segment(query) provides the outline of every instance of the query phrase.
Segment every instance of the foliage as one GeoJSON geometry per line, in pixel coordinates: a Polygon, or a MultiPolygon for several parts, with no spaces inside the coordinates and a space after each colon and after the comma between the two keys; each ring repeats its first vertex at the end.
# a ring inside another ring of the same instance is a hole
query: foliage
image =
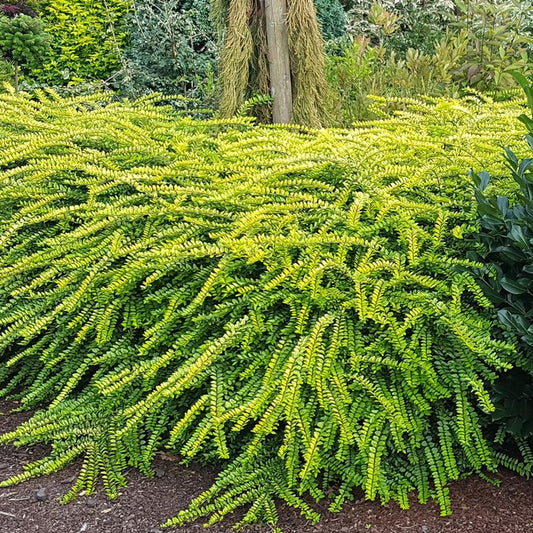
{"type": "MultiPolygon", "coordinates": [[[[331,52],[327,65],[328,79],[332,88],[332,97],[327,104],[333,109],[329,112],[336,117],[340,125],[350,125],[354,120],[372,118],[369,95],[415,97],[419,94],[457,96],[472,87],[506,97],[518,90],[511,74],[514,69],[526,74],[533,71],[533,65],[527,50],[533,41],[533,9],[526,10],[523,3],[512,0],[498,0],[496,5],[492,0],[463,4],[464,11],[455,21],[446,32],[442,31],[440,39],[432,43],[430,53],[427,46],[420,44],[418,48],[405,48],[391,41],[393,35],[407,36],[408,32],[402,28],[403,4],[395,2],[386,3],[389,12],[381,4],[373,3],[368,16],[356,28],[364,35],[330,48],[331,52]],[[368,21],[374,21],[371,27],[364,26],[368,21]]],[[[427,10],[419,8],[417,12],[431,13],[431,3],[427,10]]],[[[442,13],[446,13],[445,5],[435,4],[434,8],[440,7],[442,13]]],[[[453,17],[449,8],[447,16],[453,17]]]]}
{"type": "Polygon", "coordinates": [[[9,61],[0,60],[0,92],[3,91],[3,85],[6,83],[11,83],[13,79],[15,74],[13,65],[9,61]]]}
{"type": "Polygon", "coordinates": [[[49,0],[0,0],[0,6],[17,6],[20,10],[16,10],[30,16],[35,16],[39,14],[44,4],[49,0]]]}
{"type": "Polygon", "coordinates": [[[0,1],[0,15],[4,15],[11,18],[16,16],[22,14],[33,17],[37,15],[36,11],[33,8],[22,1],[4,2],[0,1]]]}
{"type": "Polygon", "coordinates": [[[366,0],[354,3],[351,11],[349,30],[351,34],[359,36],[333,50],[328,67],[329,80],[337,97],[332,103],[341,124],[348,124],[355,119],[369,117],[368,94],[403,96],[422,94],[455,96],[470,87],[506,95],[508,91],[517,88],[510,73],[515,70],[526,73],[533,72],[533,66],[529,53],[533,42],[533,11],[530,1],[508,0],[491,0],[459,2],[438,1],[408,2],[389,0],[379,3],[366,0]]]}
{"type": "Polygon", "coordinates": [[[134,0],[132,13],[128,17],[127,24],[129,36],[129,45],[123,54],[121,70],[114,81],[123,94],[130,96],[138,96],[154,91],[164,94],[179,94],[208,101],[213,100],[214,92],[214,68],[217,58],[217,42],[208,16],[210,0],[189,1],[175,0],[134,0]]]}
{"type": "Polygon", "coordinates": [[[435,44],[443,38],[447,26],[454,18],[455,5],[453,0],[382,0],[378,2],[374,0],[354,0],[347,5],[348,33],[354,37],[362,36],[370,38],[372,45],[381,45],[402,56],[411,48],[427,54],[432,52],[435,44]]]}
{"type": "Polygon", "coordinates": [[[274,499],[279,497],[314,521],[319,515],[300,497],[305,492],[320,500],[331,485],[337,486],[331,508],[338,511],[359,485],[368,498],[394,499],[407,508],[409,491],[417,490],[421,503],[435,498],[444,514],[451,512],[446,483],[464,473],[496,468],[497,460],[480,429],[480,415],[492,409],[486,387],[513,359],[513,347],[493,336],[494,320],[488,302],[464,267],[478,265],[464,258],[469,245],[460,235],[476,213],[465,168],[484,166],[496,176],[505,174],[499,155],[500,142],[516,148],[524,131],[515,119],[522,102],[484,102],[479,99],[376,101],[383,120],[361,124],[354,130],[309,130],[299,127],[256,127],[248,118],[196,122],[152,105],[150,99],[107,104],[105,94],[66,100],[40,92],[37,97],[0,95],[0,395],[18,398],[24,408],[43,406],[30,420],[1,438],[2,443],[50,443],[52,452],[0,486],[57,470],[78,456],[85,458],[80,476],[65,501],[84,491],[89,495],[100,478],[111,498],[118,495],[128,465],[149,473],[154,453],[163,446],[185,458],[221,462],[222,473],[214,485],[168,525],[210,515],[210,524],[249,504],[242,523],[278,520],[274,499]]]}
{"type": "Polygon", "coordinates": [[[42,66],[34,70],[33,75],[38,81],[53,85],[77,84],[87,80],[106,80],[119,68],[121,52],[128,40],[124,25],[125,17],[130,8],[130,0],[104,0],[100,3],[89,0],[48,0],[41,10],[41,15],[52,38],[51,52],[42,66]]]}
{"type": "MultiPolygon", "coordinates": [[[[508,431],[520,437],[533,436],[533,225],[533,158],[519,159],[511,150],[507,148],[507,162],[513,178],[518,185],[520,191],[515,191],[511,199],[487,190],[491,176],[486,172],[474,174],[481,230],[476,236],[478,241],[483,244],[483,251],[478,255],[488,265],[477,272],[485,293],[499,308],[498,315],[502,324],[520,339],[523,350],[522,369],[501,380],[496,389],[499,408],[497,414],[498,420],[506,420],[508,431]]],[[[526,90],[530,108],[533,113],[533,88],[522,75],[515,74],[526,90]]],[[[522,120],[530,131],[526,138],[530,148],[533,148],[533,119],[523,114],[522,120]]]]}
{"type": "Polygon", "coordinates": [[[49,36],[45,30],[45,26],[42,20],[21,13],[10,17],[4,15],[0,15],[0,56],[14,64],[14,69],[15,85],[18,91],[18,70],[19,66],[27,68],[37,63],[48,50],[49,46],[49,36]]]}
{"type": "Polygon", "coordinates": [[[323,37],[327,41],[337,39],[344,36],[346,24],[346,16],[343,8],[339,1],[340,0],[314,0],[318,18],[323,37]]]}
{"type": "Polygon", "coordinates": [[[516,70],[526,74],[533,72],[533,64],[529,55],[533,50],[533,2],[529,0],[463,0],[456,2],[462,13],[455,25],[462,31],[463,38],[467,44],[464,60],[459,70],[463,82],[483,88],[505,88],[515,84],[511,73],[516,70]]]}
{"type": "Polygon", "coordinates": [[[349,4],[348,21],[348,31],[353,37],[362,36],[369,37],[374,46],[381,45],[403,57],[410,48],[427,54],[432,52],[435,44],[443,40],[451,28],[456,35],[459,30],[464,30],[463,37],[468,43],[467,57],[462,69],[464,79],[470,84],[499,85],[512,81],[508,73],[527,63],[527,52],[532,52],[533,22],[533,3],[529,0],[418,0],[414,1],[400,0],[355,0],[349,4]]]}
{"type": "Polygon", "coordinates": [[[256,94],[245,102],[243,104],[236,113],[236,117],[252,116],[252,111],[260,106],[269,106],[273,103],[273,98],[269,95],[256,94]]]}
{"type": "Polygon", "coordinates": [[[331,115],[336,117],[341,125],[351,125],[355,120],[373,118],[370,95],[402,97],[411,97],[420,94],[436,96],[444,95],[455,96],[460,93],[460,86],[455,79],[455,71],[465,54],[466,46],[459,38],[449,35],[439,44],[431,55],[410,48],[403,59],[383,47],[371,47],[369,38],[361,38],[340,44],[328,58],[327,67],[328,80],[332,89],[332,96],[329,102],[332,108],[331,115]]]}

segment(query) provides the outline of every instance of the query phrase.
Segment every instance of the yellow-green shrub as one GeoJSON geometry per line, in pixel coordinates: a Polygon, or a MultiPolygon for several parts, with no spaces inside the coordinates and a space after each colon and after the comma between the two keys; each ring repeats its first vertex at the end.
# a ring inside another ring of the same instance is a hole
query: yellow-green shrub
{"type": "Polygon", "coordinates": [[[1,486],[57,470],[78,456],[85,457],[80,477],[64,500],[93,491],[100,477],[111,497],[117,496],[128,464],[148,473],[156,450],[164,446],[185,457],[221,462],[222,472],[214,486],[168,524],[179,524],[209,514],[215,522],[239,506],[251,504],[242,523],[277,520],[274,498],[280,497],[315,521],[319,516],[300,496],[307,492],[320,499],[332,482],[338,486],[331,508],[338,510],[356,486],[362,486],[368,498],[395,499],[406,508],[408,491],[417,490],[422,503],[434,497],[444,514],[450,511],[446,484],[463,473],[496,468],[496,457],[482,433],[479,416],[493,408],[485,386],[510,365],[514,349],[491,334],[494,323],[488,303],[468,272],[461,231],[476,216],[466,169],[488,168],[495,177],[506,173],[500,160],[500,144],[521,147],[520,102],[488,103],[477,100],[377,101],[379,109],[398,109],[396,116],[348,130],[309,131],[299,127],[255,127],[247,120],[196,122],[153,107],[148,100],[106,105],[105,96],[64,100],[42,94],[38,101],[28,96],[0,96],[0,393],[21,399],[23,407],[43,406],[38,413],[0,441],[21,444],[49,441],[53,452],[1,486]]]}
{"type": "Polygon", "coordinates": [[[127,34],[124,24],[126,15],[130,8],[130,0],[109,0],[98,2],[87,0],[47,0],[42,7],[41,15],[52,38],[50,55],[44,61],[41,68],[34,70],[33,76],[46,83],[61,85],[89,80],[105,80],[119,68],[121,52],[127,42],[127,34]]]}

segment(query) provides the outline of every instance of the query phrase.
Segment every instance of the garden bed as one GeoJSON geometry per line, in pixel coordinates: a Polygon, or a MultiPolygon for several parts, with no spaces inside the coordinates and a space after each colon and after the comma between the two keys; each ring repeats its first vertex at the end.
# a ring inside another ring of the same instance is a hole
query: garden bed
{"type": "MultiPolygon", "coordinates": [[[[117,500],[110,501],[101,490],[90,497],[82,497],[67,505],[58,504],[57,499],[65,493],[74,482],[81,465],[79,461],[54,475],[31,480],[18,486],[0,489],[0,533],[84,533],[155,533],[159,531],[158,525],[181,509],[186,508],[193,497],[208,489],[215,477],[215,471],[196,464],[186,467],[169,455],[159,454],[154,466],[156,475],[152,480],[132,470],[128,475],[129,485],[117,500]]],[[[466,532],[505,533],[533,531],[533,482],[505,470],[496,478],[502,481],[500,486],[495,486],[475,476],[449,484],[454,515],[441,518],[435,504],[419,505],[414,498],[410,511],[402,511],[395,502],[383,506],[378,502],[365,501],[357,494],[355,502],[348,502],[340,514],[328,513],[326,502],[316,505],[323,515],[322,520],[314,527],[293,510],[285,507],[280,514],[280,526],[284,533],[353,533],[369,531],[376,533],[431,533],[466,532]]],[[[16,448],[11,446],[0,448],[0,476],[5,477],[20,471],[20,465],[46,453],[46,447],[16,448]]],[[[29,415],[22,413],[6,414],[13,403],[0,402],[0,433],[16,428],[29,415]]],[[[231,529],[228,521],[208,529],[214,533],[229,533],[231,529]]],[[[186,533],[204,531],[201,522],[177,530],[186,533]]],[[[248,533],[267,533],[273,529],[266,527],[251,527],[248,533]]]]}

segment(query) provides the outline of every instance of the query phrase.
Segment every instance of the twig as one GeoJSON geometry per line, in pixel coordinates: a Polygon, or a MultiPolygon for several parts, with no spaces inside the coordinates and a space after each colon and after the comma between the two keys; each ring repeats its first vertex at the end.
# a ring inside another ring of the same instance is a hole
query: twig
{"type": "Polygon", "coordinates": [[[0,510],[0,515],[8,516],[11,517],[16,518],[16,514],[15,516],[14,514],[1,511],[0,510]]]}

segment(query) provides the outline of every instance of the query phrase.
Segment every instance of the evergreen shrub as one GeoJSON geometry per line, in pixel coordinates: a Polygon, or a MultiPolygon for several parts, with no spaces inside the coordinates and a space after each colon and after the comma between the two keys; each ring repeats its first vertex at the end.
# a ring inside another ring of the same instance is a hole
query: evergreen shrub
{"type": "Polygon", "coordinates": [[[33,76],[37,81],[51,85],[59,85],[78,84],[84,81],[107,80],[119,69],[122,51],[126,45],[128,37],[125,25],[125,18],[130,9],[130,0],[106,0],[99,2],[88,0],[47,0],[42,2],[40,14],[52,38],[50,54],[42,60],[42,66],[33,70],[33,76]]]}
{"type": "Polygon", "coordinates": [[[345,35],[346,27],[346,15],[342,6],[338,0],[314,0],[318,18],[324,39],[328,41],[340,38],[345,35]]]}
{"type": "Polygon", "coordinates": [[[277,521],[275,498],[280,498],[315,522],[319,515],[302,495],[332,496],[331,509],[338,511],[359,485],[367,498],[394,499],[407,508],[409,491],[416,490],[420,501],[437,500],[443,514],[451,512],[447,483],[465,473],[496,469],[498,461],[479,419],[493,408],[486,388],[513,361],[514,347],[499,338],[490,305],[467,268],[480,265],[465,258],[469,245],[460,235],[476,216],[466,168],[487,168],[495,177],[506,175],[500,159],[500,142],[519,150],[523,128],[517,120],[521,101],[498,103],[478,99],[375,101],[384,120],[359,124],[354,130],[307,130],[301,127],[257,127],[249,119],[194,121],[153,105],[150,98],[109,104],[104,95],[62,99],[54,94],[0,96],[0,395],[20,400],[22,409],[40,408],[28,421],[1,437],[1,443],[50,443],[50,455],[25,467],[24,472],[0,483],[2,487],[57,470],[80,456],[84,458],[79,478],[63,500],[94,491],[99,478],[111,498],[126,484],[125,471],[130,465],[149,475],[155,452],[163,447],[185,458],[218,463],[221,473],[214,485],[166,525],[178,525],[207,515],[212,524],[241,506],[248,506],[241,524],[277,521]]]}
{"type": "Polygon", "coordinates": [[[45,26],[42,20],[27,15],[22,13],[18,13],[11,17],[4,15],[0,11],[0,57],[13,65],[13,75],[16,89],[18,90],[19,84],[19,67],[26,71],[33,65],[37,64],[41,57],[48,52],[49,46],[49,36],[45,30],[45,26]]]}
{"type": "MultiPolygon", "coordinates": [[[[502,427],[518,439],[533,438],[533,173],[531,151],[522,160],[508,147],[507,152],[507,164],[516,187],[506,195],[500,194],[490,187],[491,178],[489,173],[483,172],[474,175],[480,227],[475,237],[483,246],[475,258],[485,263],[484,268],[476,271],[480,278],[479,282],[486,294],[498,308],[498,316],[503,326],[515,335],[521,345],[521,355],[519,367],[501,378],[495,386],[496,411],[494,415],[497,420],[506,422],[502,427]]],[[[520,116],[529,132],[526,138],[529,148],[533,149],[533,87],[524,76],[514,73],[526,91],[531,114],[520,116]]]]}
{"type": "Polygon", "coordinates": [[[214,73],[216,69],[218,42],[209,17],[210,0],[136,0],[132,2],[133,8],[126,21],[129,37],[128,45],[122,54],[122,66],[113,82],[123,95],[136,97],[155,91],[168,95],[179,94],[202,99],[206,103],[213,97],[214,73]]]}

